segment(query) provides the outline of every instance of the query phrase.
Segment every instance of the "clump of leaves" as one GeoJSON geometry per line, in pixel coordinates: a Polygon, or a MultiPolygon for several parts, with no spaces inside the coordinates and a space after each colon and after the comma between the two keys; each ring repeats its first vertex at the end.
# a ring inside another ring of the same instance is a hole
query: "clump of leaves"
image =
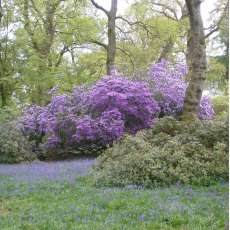
{"type": "Polygon", "coordinates": [[[148,187],[157,186],[161,186],[178,183],[189,184],[198,184],[207,185],[218,180],[228,180],[228,121],[198,121],[190,123],[175,120],[171,118],[166,117],[161,119],[150,129],[146,131],[141,131],[135,136],[127,136],[123,138],[121,142],[106,150],[104,154],[97,159],[97,164],[94,168],[94,179],[97,184],[114,185],[118,186],[133,185],[139,185],[148,187]]]}
{"type": "Polygon", "coordinates": [[[0,125],[0,162],[3,163],[18,163],[24,161],[32,161],[36,159],[36,155],[32,153],[32,147],[30,143],[28,141],[23,135],[21,131],[21,124],[17,121],[12,121],[6,123],[2,125],[0,125]]]}

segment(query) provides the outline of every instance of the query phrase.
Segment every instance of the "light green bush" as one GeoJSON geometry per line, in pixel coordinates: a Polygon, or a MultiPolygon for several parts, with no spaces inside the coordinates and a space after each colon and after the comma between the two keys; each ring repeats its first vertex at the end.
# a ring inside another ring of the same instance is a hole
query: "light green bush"
{"type": "Polygon", "coordinates": [[[32,147],[31,145],[22,134],[21,131],[20,123],[16,121],[12,122],[7,122],[4,124],[0,125],[0,163],[18,163],[24,161],[32,161],[36,159],[36,155],[32,152],[32,147]]]}
{"type": "Polygon", "coordinates": [[[146,187],[161,186],[178,183],[201,184],[206,185],[218,180],[228,180],[228,121],[196,121],[192,123],[187,123],[178,121],[165,117],[160,120],[155,126],[148,130],[139,132],[136,136],[126,136],[120,143],[116,144],[97,159],[97,164],[93,169],[95,183],[99,184],[120,186],[129,185],[141,185],[146,187]]]}
{"type": "Polygon", "coordinates": [[[4,124],[10,121],[12,121],[17,118],[20,114],[20,109],[18,108],[2,107],[4,108],[0,108],[0,125],[4,124]]]}

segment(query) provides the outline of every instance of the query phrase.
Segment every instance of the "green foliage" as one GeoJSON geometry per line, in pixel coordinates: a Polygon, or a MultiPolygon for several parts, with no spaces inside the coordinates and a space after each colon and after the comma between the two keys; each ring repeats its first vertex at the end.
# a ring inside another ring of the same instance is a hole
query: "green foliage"
{"type": "Polygon", "coordinates": [[[149,187],[160,185],[163,186],[177,183],[194,184],[202,184],[206,185],[218,180],[228,180],[228,126],[227,121],[196,121],[192,123],[181,122],[165,117],[155,124],[152,128],[147,131],[141,131],[135,137],[127,136],[119,143],[115,145],[98,158],[98,163],[94,169],[94,179],[97,184],[118,185],[122,186],[131,184],[149,187]]]}
{"type": "Polygon", "coordinates": [[[126,22],[122,20],[117,20],[117,24],[119,28],[122,28],[123,33],[118,33],[117,40],[117,45],[119,48],[116,53],[116,61],[118,69],[127,75],[132,74],[133,70],[140,69],[148,67],[150,63],[157,61],[161,58],[164,58],[175,61],[177,58],[175,54],[185,49],[185,42],[180,37],[184,36],[188,28],[188,20],[186,19],[173,20],[155,11],[152,3],[146,1],[144,2],[139,2],[130,6],[123,17],[132,22],[140,22],[138,23],[134,23],[130,25],[126,22]]]}
{"type": "Polygon", "coordinates": [[[18,122],[16,121],[11,121],[14,119],[19,115],[20,111],[16,109],[11,109],[6,107],[2,109],[0,109],[0,163],[16,163],[24,161],[31,161],[36,159],[36,155],[31,152],[32,151],[32,147],[30,143],[28,143],[28,140],[23,136],[21,132],[21,128],[18,122]]]}
{"type": "Polygon", "coordinates": [[[4,108],[0,108],[0,125],[13,120],[18,116],[20,115],[20,109],[16,107],[11,107],[13,108],[7,107],[2,107],[4,108]]]}
{"type": "Polygon", "coordinates": [[[226,116],[229,110],[229,97],[228,95],[224,95],[222,96],[218,96],[212,99],[212,103],[215,113],[216,116],[226,116]]]}
{"type": "Polygon", "coordinates": [[[205,86],[207,90],[211,91],[212,94],[217,94],[217,95],[225,91],[228,86],[228,82],[226,76],[227,68],[224,63],[222,63],[216,58],[211,58],[208,63],[208,69],[206,77],[205,86]]]}

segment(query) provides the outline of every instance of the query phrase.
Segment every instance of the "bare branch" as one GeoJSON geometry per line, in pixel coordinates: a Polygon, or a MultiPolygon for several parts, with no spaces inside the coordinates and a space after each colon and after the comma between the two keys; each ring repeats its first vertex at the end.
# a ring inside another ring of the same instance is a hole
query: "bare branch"
{"type": "Polygon", "coordinates": [[[109,16],[109,11],[108,11],[97,3],[93,0],[91,0],[91,2],[96,8],[101,10],[102,11],[108,16],[109,16]]]}
{"type": "Polygon", "coordinates": [[[63,55],[67,52],[69,47],[70,47],[70,44],[68,45],[65,44],[59,54],[57,62],[55,64],[55,68],[59,67],[59,66],[61,63],[63,55]]]}
{"type": "Polygon", "coordinates": [[[219,29],[218,25],[217,27],[213,29],[208,33],[205,35],[205,39],[206,39],[211,36],[211,35],[219,30],[219,29]]]}
{"type": "Polygon", "coordinates": [[[108,49],[108,45],[106,45],[106,44],[96,40],[90,39],[89,42],[96,44],[100,46],[101,46],[107,50],[108,49]]]}
{"type": "Polygon", "coordinates": [[[138,25],[145,29],[147,33],[147,35],[150,34],[153,36],[156,36],[149,30],[147,25],[140,21],[131,22],[121,16],[117,16],[119,17],[116,17],[116,19],[120,19],[124,21],[130,25],[133,26],[134,25],[138,25]]]}
{"type": "Polygon", "coordinates": [[[220,26],[222,22],[226,16],[226,14],[225,14],[228,10],[229,6],[229,2],[227,0],[227,2],[226,6],[225,6],[221,16],[218,21],[217,21],[215,25],[211,25],[209,28],[203,29],[205,30],[212,29],[205,35],[205,39],[206,39],[212,35],[214,33],[218,31],[220,26]]]}
{"type": "Polygon", "coordinates": [[[174,16],[174,18],[167,14],[166,14],[165,10],[159,13],[163,13],[165,16],[170,18],[171,19],[175,20],[179,20],[175,10],[169,6],[166,5],[161,3],[155,3],[154,1],[153,5],[160,6],[171,12],[174,16]]]}

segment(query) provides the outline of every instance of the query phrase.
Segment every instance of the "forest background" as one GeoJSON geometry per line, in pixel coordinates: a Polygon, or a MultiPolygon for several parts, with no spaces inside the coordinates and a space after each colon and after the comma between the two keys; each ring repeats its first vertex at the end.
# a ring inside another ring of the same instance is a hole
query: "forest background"
{"type": "MultiPolygon", "coordinates": [[[[50,98],[47,94],[50,89],[56,85],[60,85],[60,93],[70,92],[73,87],[84,83],[94,82],[106,74],[107,51],[110,46],[107,31],[108,18],[104,12],[93,5],[91,1],[73,0],[66,1],[58,0],[54,1],[12,0],[4,1],[0,2],[0,29],[1,33],[0,40],[0,96],[1,108],[8,107],[17,112],[31,104],[45,105],[50,98]]],[[[115,49],[116,53],[114,62],[117,72],[129,76],[138,71],[149,68],[150,64],[165,58],[175,63],[182,61],[186,63],[187,45],[187,37],[189,25],[184,1],[124,1],[126,8],[118,0],[118,9],[115,28],[116,44],[115,49]]],[[[228,1],[220,0],[212,4],[209,0],[202,3],[202,16],[206,17],[204,27],[208,57],[208,67],[205,88],[218,104],[224,104],[226,111],[228,76],[228,1]],[[211,13],[209,6],[212,5],[211,13]]],[[[106,3],[111,1],[103,1],[103,7],[107,7],[106,3]]]]}

